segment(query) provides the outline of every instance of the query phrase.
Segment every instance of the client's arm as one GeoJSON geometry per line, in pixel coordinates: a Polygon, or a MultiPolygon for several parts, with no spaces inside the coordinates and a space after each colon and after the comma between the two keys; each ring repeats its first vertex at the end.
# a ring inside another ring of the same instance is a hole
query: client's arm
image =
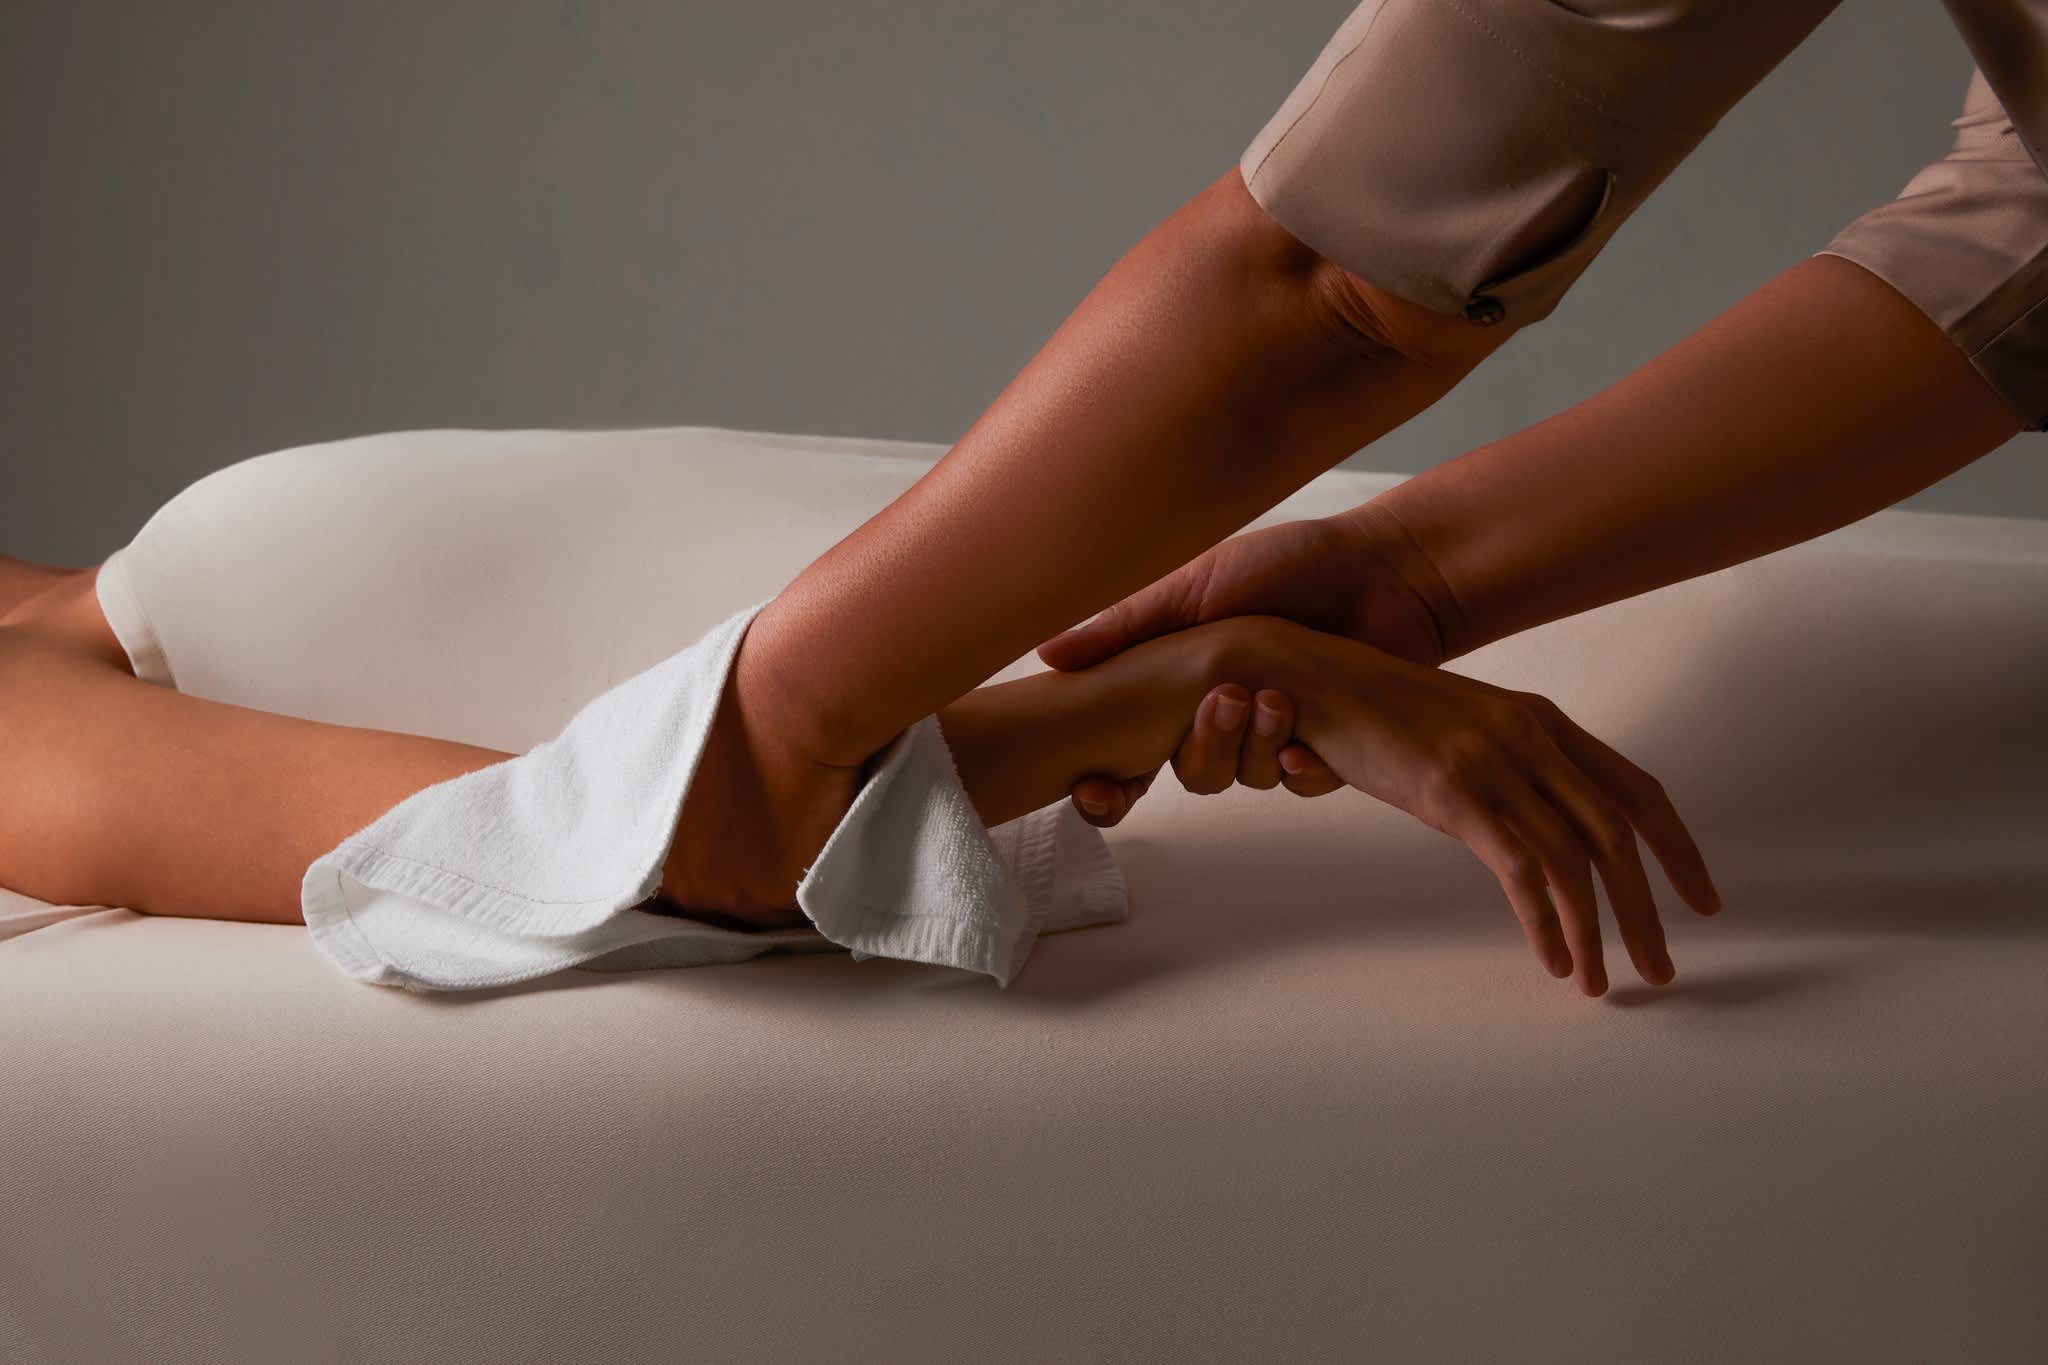
{"type": "Polygon", "coordinates": [[[1082,774],[1134,775],[1160,765],[1183,742],[1203,693],[1223,681],[1283,691],[1296,702],[1295,730],[1345,782],[1466,843],[1499,880],[1539,958],[1559,977],[1578,967],[1581,990],[1597,996],[1606,986],[1592,873],[1598,868],[1629,954],[1643,979],[1660,985],[1674,975],[1634,835],[1640,830],[1680,892],[1702,914],[1719,904],[1699,851],[1657,781],[1573,723],[1549,700],[1413,662],[1275,617],[1240,616],[1153,639],[1085,671],[1043,673],[978,689],[938,712],[964,786],[985,824],[995,825],[1061,799],[1082,774]]]}
{"type": "MultiPolygon", "coordinates": [[[[1060,799],[1081,772],[1137,773],[1158,765],[1181,743],[1201,695],[1223,680],[1283,690],[1296,701],[1298,731],[1345,781],[1466,842],[1500,879],[1539,956],[1562,976],[1576,959],[1588,994],[1605,989],[1585,830],[1629,950],[1645,980],[1669,980],[1670,969],[1629,826],[1642,831],[1689,902],[1707,911],[1714,895],[1696,849],[1654,781],[1572,724],[1546,700],[1423,666],[1273,617],[1239,617],[1153,640],[1086,671],[1046,673],[980,689],[942,710],[939,720],[969,795],[985,823],[997,824],[1060,799]],[[1544,889],[1545,878],[1562,891],[1569,950],[1544,889]]],[[[419,789],[507,759],[510,753],[430,737],[313,721],[219,702],[144,683],[45,621],[12,621],[0,632],[0,885],[58,904],[102,904],[167,915],[297,924],[300,880],[312,860],[419,789]]]]}

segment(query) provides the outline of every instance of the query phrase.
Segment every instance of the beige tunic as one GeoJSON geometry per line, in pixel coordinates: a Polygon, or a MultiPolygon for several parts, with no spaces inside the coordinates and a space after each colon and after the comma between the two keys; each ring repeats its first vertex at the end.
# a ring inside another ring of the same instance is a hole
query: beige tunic
{"type": "MultiPolygon", "coordinates": [[[[1362,0],[1239,159],[1246,186],[1267,212],[1309,246],[1363,279],[1427,309],[1523,325],[1545,318],[1618,228],[1732,106],[1832,11],[1837,0],[1576,0],[1362,0]]],[[[2035,431],[2048,422],[2048,0],[1948,0],[1948,9],[1977,62],[1950,152],[1914,176],[1898,197],[1857,217],[1824,248],[1883,277],[1939,325],[2035,431]]]]}

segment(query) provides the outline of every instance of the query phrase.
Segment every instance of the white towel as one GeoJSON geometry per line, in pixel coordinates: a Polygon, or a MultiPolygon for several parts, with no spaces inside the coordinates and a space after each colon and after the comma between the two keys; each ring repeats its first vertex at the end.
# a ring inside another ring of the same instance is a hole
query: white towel
{"type": "Polygon", "coordinates": [[[764,953],[851,950],[856,960],[887,957],[986,972],[1005,989],[1029,957],[1039,934],[1127,919],[1126,885],[1102,835],[1064,800],[989,829],[982,825],[962,785],[935,714],[896,736],[793,893],[813,927],[748,933],[635,908],[655,896],[677,819],[741,640],[764,601],[737,613],[681,651],[593,699],[556,735],[526,753],[416,792],[310,865],[302,882],[303,915],[317,947],[349,975],[369,983],[441,992],[520,982],[572,967],[617,970],[738,962],[764,953]]]}

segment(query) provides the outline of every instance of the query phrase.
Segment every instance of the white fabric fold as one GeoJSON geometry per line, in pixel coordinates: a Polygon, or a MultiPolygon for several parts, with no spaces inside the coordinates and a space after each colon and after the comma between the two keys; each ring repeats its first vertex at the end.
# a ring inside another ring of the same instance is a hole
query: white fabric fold
{"type": "Polygon", "coordinates": [[[1040,934],[1127,919],[1127,889],[1105,839],[1064,800],[992,828],[983,827],[962,785],[936,715],[926,716],[893,739],[794,891],[794,901],[815,927],[748,933],[639,908],[655,896],[674,829],[742,638],[766,600],[736,613],[693,644],[592,699],[554,736],[521,755],[416,792],[309,865],[302,882],[302,910],[315,945],[344,972],[367,983],[431,991],[476,989],[525,981],[573,967],[618,970],[731,963],[767,953],[850,950],[857,960],[882,957],[963,968],[993,976],[1005,989],[1026,963],[1040,934]]]}

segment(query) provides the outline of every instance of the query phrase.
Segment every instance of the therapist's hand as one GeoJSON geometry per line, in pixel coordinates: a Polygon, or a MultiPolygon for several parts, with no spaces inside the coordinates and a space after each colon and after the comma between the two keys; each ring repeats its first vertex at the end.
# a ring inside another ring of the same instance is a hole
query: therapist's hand
{"type": "MultiPolygon", "coordinates": [[[[1347,514],[1284,523],[1234,536],[1079,626],[1039,645],[1038,655],[1050,668],[1085,669],[1147,639],[1241,614],[1281,616],[1322,632],[1348,637],[1427,667],[1444,662],[1443,638],[1427,597],[1400,572],[1416,555],[1369,503],[1347,514]]],[[[1292,741],[1294,716],[1290,698],[1269,688],[1254,694],[1235,683],[1215,687],[1199,703],[1189,734],[1171,763],[1187,791],[1209,795],[1239,784],[1267,790],[1280,784],[1299,796],[1321,796],[1346,785],[1308,745],[1292,741]]],[[[1158,769],[1127,781],[1095,775],[1076,783],[1070,797],[1088,822],[1102,828],[1117,824],[1155,779],[1158,769]]]]}

